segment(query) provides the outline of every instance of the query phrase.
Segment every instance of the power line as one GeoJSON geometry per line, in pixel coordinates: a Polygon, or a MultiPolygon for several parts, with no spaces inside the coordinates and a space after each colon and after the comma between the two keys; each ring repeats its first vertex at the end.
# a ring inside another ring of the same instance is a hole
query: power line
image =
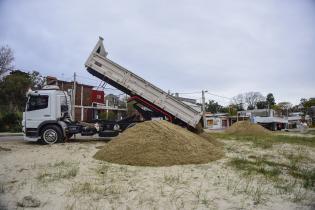
{"type": "Polygon", "coordinates": [[[232,100],[232,98],[227,97],[215,94],[207,92],[205,93],[207,94],[219,97],[227,99],[232,100]]]}
{"type": "MultiPolygon", "coordinates": [[[[186,95],[197,94],[201,93],[201,91],[196,91],[192,92],[175,92],[182,95],[186,95]]],[[[223,96],[216,94],[208,92],[205,92],[206,94],[211,95],[222,98],[230,100],[234,100],[233,99],[225,96],[223,96]]],[[[100,80],[84,76],[76,74],[78,75],[75,76],[82,78],[87,79],[91,81],[100,82],[100,80]]],[[[27,70],[21,69],[4,68],[1,68],[11,72],[16,71],[21,71],[28,72],[27,70]]],[[[106,90],[104,89],[118,91],[120,90],[112,88],[106,87],[101,88],[103,89],[106,90]]],[[[68,78],[63,78],[66,80],[70,78],[71,77],[66,77],[68,78]]],[[[96,87],[98,86],[93,86],[96,87]]],[[[45,75],[44,77],[46,77],[45,75]]]]}

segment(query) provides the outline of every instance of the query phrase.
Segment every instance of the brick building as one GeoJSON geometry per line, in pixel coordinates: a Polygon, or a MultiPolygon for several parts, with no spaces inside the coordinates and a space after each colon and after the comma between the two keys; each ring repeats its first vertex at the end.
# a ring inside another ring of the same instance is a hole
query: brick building
{"type": "MultiPolygon", "coordinates": [[[[93,86],[77,83],[76,84],[75,107],[75,120],[88,121],[86,122],[93,120],[93,110],[87,107],[92,107],[92,100],[93,86]]],[[[73,82],[64,81],[62,80],[58,80],[57,78],[48,76],[46,80],[47,85],[55,85],[59,86],[60,90],[66,91],[71,96],[72,96],[73,84],[73,82]]],[[[100,94],[103,95],[102,97],[104,98],[104,92],[102,90],[100,94]]]]}
{"type": "MultiPolygon", "coordinates": [[[[117,117],[121,118],[123,116],[127,113],[126,107],[122,108],[116,106],[106,105],[104,97],[105,95],[104,91],[97,90],[93,90],[94,87],[89,85],[81,84],[77,82],[76,84],[75,105],[75,120],[89,122],[95,119],[98,119],[100,114],[103,112],[107,112],[110,110],[116,113],[117,117]]],[[[59,86],[60,90],[66,91],[72,97],[73,86],[73,82],[71,82],[60,80],[54,77],[48,76],[46,80],[47,85],[55,85],[59,86]]]]}

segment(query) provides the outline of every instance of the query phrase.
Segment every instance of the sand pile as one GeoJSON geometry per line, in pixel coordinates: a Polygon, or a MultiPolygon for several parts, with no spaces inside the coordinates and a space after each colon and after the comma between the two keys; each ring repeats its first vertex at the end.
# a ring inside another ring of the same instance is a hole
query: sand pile
{"type": "Polygon", "coordinates": [[[107,144],[93,156],[94,158],[114,163],[129,165],[146,166],[166,166],[188,164],[200,164],[209,162],[221,158],[223,154],[222,148],[211,143],[211,141],[205,139],[185,129],[166,121],[146,121],[128,129],[119,136],[107,144]]]}
{"type": "Polygon", "coordinates": [[[232,127],[227,128],[225,132],[228,133],[233,134],[252,135],[263,135],[270,134],[271,132],[265,128],[260,125],[252,123],[249,121],[240,121],[235,123],[231,126],[232,127]]]}

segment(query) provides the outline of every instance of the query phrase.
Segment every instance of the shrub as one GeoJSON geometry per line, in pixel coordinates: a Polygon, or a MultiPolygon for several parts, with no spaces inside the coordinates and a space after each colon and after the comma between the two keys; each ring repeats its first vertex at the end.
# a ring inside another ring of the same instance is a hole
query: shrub
{"type": "Polygon", "coordinates": [[[108,116],[106,112],[106,111],[100,113],[99,118],[99,119],[104,120],[117,120],[117,115],[114,111],[110,110],[108,112],[108,116]]]}
{"type": "Polygon", "coordinates": [[[7,113],[3,113],[1,114],[0,123],[0,131],[5,132],[20,132],[22,129],[22,122],[21,124],[22,118],[22,113],[20,112],[9,112],[7,113]]]}

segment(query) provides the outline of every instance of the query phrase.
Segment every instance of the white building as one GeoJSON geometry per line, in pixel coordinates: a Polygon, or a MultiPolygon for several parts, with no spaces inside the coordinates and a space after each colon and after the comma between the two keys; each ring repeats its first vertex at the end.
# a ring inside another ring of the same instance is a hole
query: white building
{"type": "Polygon", "coordinates": [[[206,119],[206,123],[205,128],[210,129],[224,129],[230,126],[229,123],[229,118],[228,113],[220,113],[214,114],[210,113],[206,113],[205,115],[206,119]]]}

